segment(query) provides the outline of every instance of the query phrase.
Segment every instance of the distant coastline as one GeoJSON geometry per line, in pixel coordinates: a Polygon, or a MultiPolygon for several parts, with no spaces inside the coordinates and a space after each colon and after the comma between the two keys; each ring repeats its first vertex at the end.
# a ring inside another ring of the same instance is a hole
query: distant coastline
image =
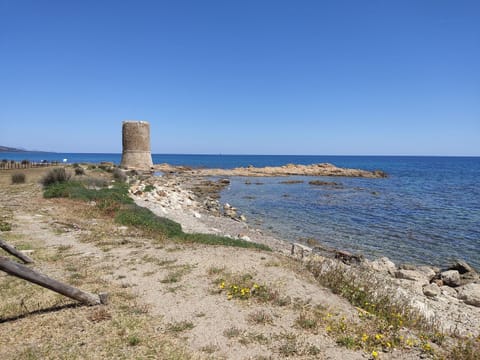
{"type": "Polygon", "coordinates": [[[0,146],[0,153],[7,153],[11,152],[18,153],[48,153],[44,151],[28,150],[19,148],[15,148],[4,146],[0,146]]]}

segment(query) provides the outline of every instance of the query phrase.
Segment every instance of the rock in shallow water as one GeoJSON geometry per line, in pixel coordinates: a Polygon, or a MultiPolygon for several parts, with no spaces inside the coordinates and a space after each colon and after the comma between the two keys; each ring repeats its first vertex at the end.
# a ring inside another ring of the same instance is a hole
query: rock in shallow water
{"type": "Polygon", "coordinates": [[[469,264],[464,261],[460,260],[459,260],[450,266],[448,270],[456,270],[461,274],[463,274],[471,272],[475,272],[475,271],[469,264]]]}

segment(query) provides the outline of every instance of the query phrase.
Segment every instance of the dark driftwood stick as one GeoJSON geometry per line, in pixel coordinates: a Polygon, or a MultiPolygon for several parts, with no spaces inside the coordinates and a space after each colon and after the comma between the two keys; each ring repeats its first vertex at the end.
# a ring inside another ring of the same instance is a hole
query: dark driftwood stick
{"type": "Polygon", "coordinates": [[[18,277],[54,291],[68,297],[88,305],[97,305],[102,303],[99,296],[80,290],[69,285],[60,282],[33,270],[24,265],[12,261],[5,257],[0,256],[0,270],[1,270],[11,275],[18,277]]]}
{"type": "Polygon", "coordinates": [[[0,239],[0,247],[9,253],[17,257],[26,263],[33,263],[34,261],[29,257],[24,254],[20,251],[19,251],[14,247],[10,245],[4,241],[0,239]]]}

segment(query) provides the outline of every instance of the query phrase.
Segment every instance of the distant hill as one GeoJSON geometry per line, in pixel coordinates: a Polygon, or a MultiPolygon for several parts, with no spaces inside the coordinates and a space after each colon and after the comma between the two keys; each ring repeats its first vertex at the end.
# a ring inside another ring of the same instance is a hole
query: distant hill
{"type": "Polygon", "coordinates": [[[3,146],[0,146],[0,152],[26,152],[26,150],[22,149],[15,148],[3,146]]]}

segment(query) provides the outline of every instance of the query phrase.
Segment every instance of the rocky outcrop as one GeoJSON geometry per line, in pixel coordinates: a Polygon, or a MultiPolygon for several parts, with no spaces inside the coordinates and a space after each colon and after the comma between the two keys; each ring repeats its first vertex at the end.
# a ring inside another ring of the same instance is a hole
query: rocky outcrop
{"type": "Polygon", "coordinates": [[[252,166],[246,167],[242,167],[231,169],[194,169],[181,167],[177,167],[167,164],[154,165],[155,170],[166,172],[187,172],[191,175],[202,176],[244,176],[257,177],[302,175],[305,176],[332,176],[353,177],[376,178],[383,178],[388,177],[386,173],[379,170],[371,171],[356,169],[341,168],[328,163],[319,163],[321,164],[306,165],[288,164],[283,166],[273,167],[265,167],[257,168],[252,166]]]}

